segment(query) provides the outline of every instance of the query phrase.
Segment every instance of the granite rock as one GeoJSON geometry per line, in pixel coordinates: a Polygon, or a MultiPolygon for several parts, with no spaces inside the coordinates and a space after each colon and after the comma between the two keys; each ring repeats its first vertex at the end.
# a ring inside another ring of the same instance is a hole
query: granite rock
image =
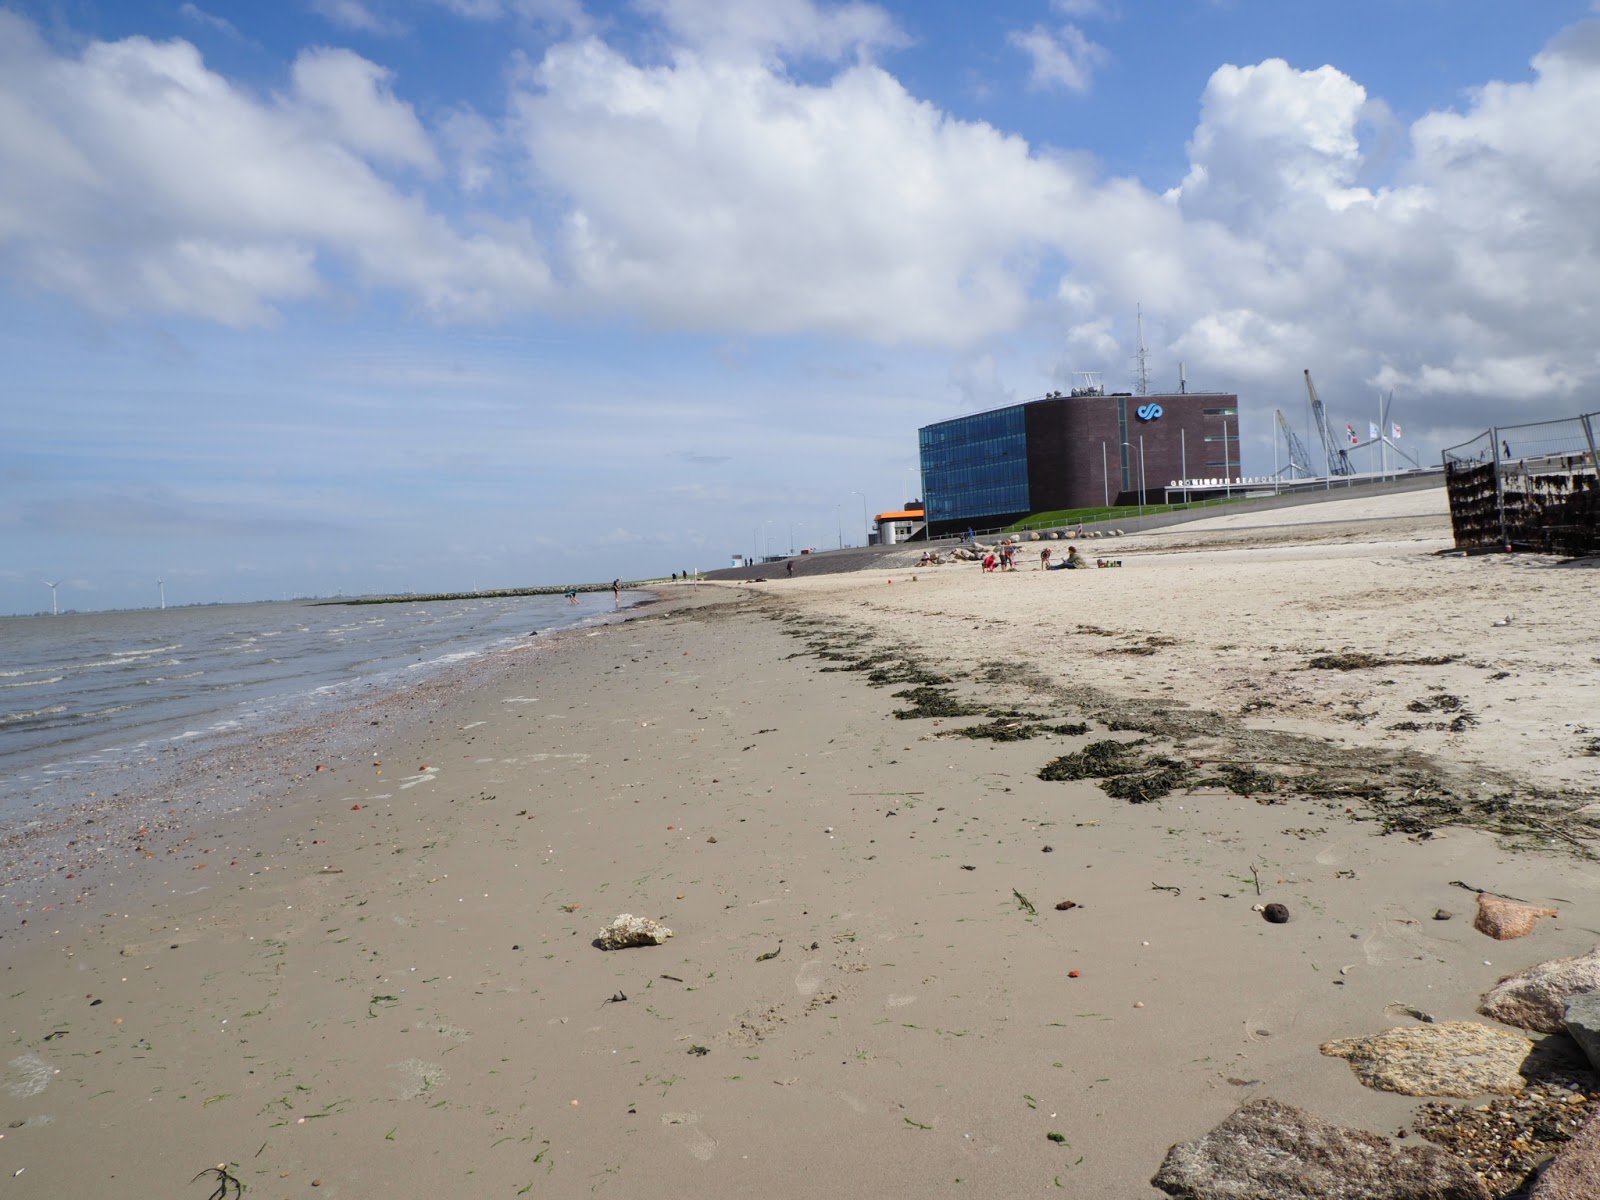
{"type": "Polygon", "coordinates": [[[1505,977],[1481,999],[1477,1012],[1506,1024],[1545,1033],[1562,1032],[1565,1028],[1565,1010],[1568,999],[1578,993],[1600,991],[1600,945],[1588,953],[1573,957],[1548,960],[1517,974],[1505,977]]]}
{"type": "Polygon", "coordinates": [[[1573,994],[1567,998],[1564,1013],[1564,1024],[1567,1031],[1578,1044],[1596,1071],[1600,1073],[1600,992],[1589,991],[1573,994]]]}
{"type": "Polygon", "coordinates": [[[1473,1097],[1486,1093],[1512,1093],[1527,1085],[1519,1070],[1534,1046],[1527,1038],[1482,1024],[1462,1021],[1392,1029],[1379,1034],[1327,1042],[1319,1048],[1324,1055],[1348,1059],[1360,1082],[1368,1087],[1413,1096],[1473,1097]]]}
{"type": "Polygon", "coordinates": [[[1477,895],[1478,912],[1474,920],[1474,928],[1497,940],[1507,940],[1522,937],[1533,931],[1539,917],[1559,917],[1558,910],[1505,899],[1485,892],[1477,895]]]}
{"type": "Polygon", "coordinates": [[[1466,1164],[1442,1149],[1426,1144],[1397,1148],[1379,1134],[1337,1126],[1276,1100],[1262,1099],[1244,1105],[1199,1140],[1172,1146],[1151,1185],[1181,1200],[1490,1200],[1490,1193],[1466,1164]]]}
{"type": "Polygon", "coordinates": [[[1540,1177],[1529,1196],[1529,1200],[1593,1200],[1600,1195],[1600,1115],[1590,1119],[1566,1145],[1540,1177]]]}

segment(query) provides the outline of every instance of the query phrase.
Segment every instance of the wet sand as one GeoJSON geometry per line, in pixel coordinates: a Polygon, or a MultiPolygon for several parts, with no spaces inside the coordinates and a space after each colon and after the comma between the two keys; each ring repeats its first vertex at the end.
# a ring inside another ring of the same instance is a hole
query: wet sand
{"type": "Polygon", "coordinates": [[[1366,1089],[1318,1043],[1392,1027],[1396,1003],[1460,1019],[1504,972],[1595,944],[1598,875],[1571,847],[1509,849],[1501,833],[1445,826],[1389,835],[1358,801],[1237,796],[1213,785],[1133,805],[1087,781],[1044,782],[1040,766],[1100,738],[1149,736],[1202,759],[1261,734],[1335,761],[1379,751],[1455,779],[1535,780],[1573,806],[1595,794],[1595,766],[1573,725],[1595,678],[1581,573],[1527,560],[1441,560],[1414,527],[1397,541],[1342,546],[1315,532],[1260,548],[1163,550],[1120,538],[1121,570],[981,576],[975,567],[878,571],[744,587],[677,589],[647,615],[506,661],[370,727],[370,749],[331,758],[274,747],[279,800],[225,820],[162,833],[110,888],[11,928],[1,943],[9,1049],[0,1105],[0,1167],[16,1195],[208,1196],[220,1163],[256,1196],[1012,1195],[1143,1196],[1168,1144],[1202,1134],[1243,1100],[1267,1094],[1335,1120],[1388,1133],[1407,1125],[1419,1101],[1366,1089]],[[877,670],[943,672],[958,698],[1091,728],[1012,744],[940,736],[982,718],[895,718],[905,702],[852,666],[878,655],[877,670]],[[1497,944],[1471,929],[1472,896],[1451,880],[1507,892],[1562,910],[1525,940],[1497,944]],[[1457,694],[1479,722],[1462,731],[1389,731],[1413,699],[1457,694]],[[659,918],[675,932],[664,945],[603,953],[591,941],[622,912],[659,918]],[[1348,671],[1304,670],[1307,657],[1348,648],[1448,663],[1348,671]],[[1266,924],[1255,904],[1287,904],[1289,924],[1266,924]],[[1165,713],[1154,733],[1106,726],[1165,713]]]}

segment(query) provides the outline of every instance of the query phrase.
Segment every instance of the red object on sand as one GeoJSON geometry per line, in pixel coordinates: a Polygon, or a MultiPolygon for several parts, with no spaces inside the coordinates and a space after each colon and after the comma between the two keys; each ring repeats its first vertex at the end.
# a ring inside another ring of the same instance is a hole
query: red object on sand
{"type": "Polygon", "coordinates": [[[1068,973],[1069,978],[1079,978],[1081,973],[1077,970],[1070,970],[1068,973]]]}

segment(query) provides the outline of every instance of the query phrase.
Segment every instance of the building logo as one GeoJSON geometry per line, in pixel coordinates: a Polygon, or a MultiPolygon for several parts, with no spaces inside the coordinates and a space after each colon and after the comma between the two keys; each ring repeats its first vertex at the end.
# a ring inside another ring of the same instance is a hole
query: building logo
{"type": "Polygon", "coordinates": [[[1136,411],[1137,418],[1142,421],[1152,421],[1160,418],[1163,414],[1163,408],[1158,404],[1146,404],[1139,407],[1136,411]]]}

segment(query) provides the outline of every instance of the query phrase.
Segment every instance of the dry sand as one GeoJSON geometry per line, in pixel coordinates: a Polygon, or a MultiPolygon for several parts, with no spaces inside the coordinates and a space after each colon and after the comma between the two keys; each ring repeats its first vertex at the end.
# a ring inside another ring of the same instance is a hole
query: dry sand
{"type": "Polygon", "coordinates": [[[1201,527],[1089,545],[1091,558],[1114,548],[1122,569],[984,576],[974,566],[884,571],[669,593],[656,612],[479,670],[446,701],[372,727],[372,753],[323,763],[275,750],[279,802],[148,843],[139,870],[0,939],[9,1045],[0,1104],[0,1175],[14,1196],[207,1197],[221,1163],[256,1196],[1143,1196],[1168,1144],[1203,1133],[1243,1100],[1268,1094],[1333,1120],[1393,1133],[1418,1102],[1366,1089],[1318,1043],[1390,1028],[1397,1003],[1455,1020],[1504,972],[1594,945],[1600,876],[1570,846],[1513,850],[1479,829],[1384,836],[1359,802],[1295,799],[1268,805],[1212,787],[1134,806],[1085,783],[1044,783],[1039,766],[1098,737],[1119,714],[1165,713],[1159,727],[1196,757],[1267,746],[1382,774],[1433,771],[1466,787],[1558,790],[1567,809],[1595,799],[1598,759],[1584,755],[1595,705],[1597,618],[1584,571],[1529,558],[1433,558],[1444,526],[1424,513],[1353,521],[1382,539],[1347,542],[1349,524],[1212,533],[1259,543],[1206,550],[1201,527]],[[1005,744],[938,736],[972,720],[894,719],[901,702],[822,652],[908,646],[936,669],[971,672],[960,693],[1094,723],[1092,733],[1005,744]],[[1454,879],[1557,907],[1563,915],[1519,942],[1495,943],[1471,929],[1472,898],[1454,879]],[[602,953],[590,941],[620,912],[659,917],[675,934],[665,945],[602,953]],[[1477,721],[1462,732],[1389,730],[1417,699],[1454,694],[1477,721]],[[1463,656],[1443,665],[1311,672],[1308,657],[1349,647],[1388,657],[1463,656]],[[1253,905],[1286,903],[1291,923],[1267,925],[1253,905]]]}

